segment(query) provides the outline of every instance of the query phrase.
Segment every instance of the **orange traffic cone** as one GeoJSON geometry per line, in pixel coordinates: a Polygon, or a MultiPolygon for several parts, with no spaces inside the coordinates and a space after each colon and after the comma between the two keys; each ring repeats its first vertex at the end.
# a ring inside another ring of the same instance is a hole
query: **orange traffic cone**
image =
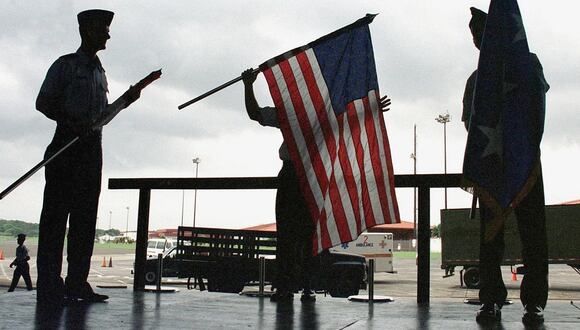
{"type": "Polygon", "coordinates": [[[4,257],[3,250],[0,250],[0,260],[4,260],[5,258],[4,257]]]}
{"type": "Polygon", "coordinates": [[[103,256],[103,260],[101,266],[102,267],[107,267],[106,262],[105,256],[104,258],[103,256]]]}
{"type": "Polygon", "coordinates": [[[517,281],[517,272],[513,272],[512,270],[512,281],[517,281]]]}
{"type": "Polygon", "coordinates": [[[110,257],[109,263],[108,267],[113,267],[112,262],[112,257],[110,257]]]}

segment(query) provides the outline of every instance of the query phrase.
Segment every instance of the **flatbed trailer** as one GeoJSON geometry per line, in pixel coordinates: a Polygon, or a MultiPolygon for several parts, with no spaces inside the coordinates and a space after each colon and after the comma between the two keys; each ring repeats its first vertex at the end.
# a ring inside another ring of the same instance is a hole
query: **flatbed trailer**
{"type": "MultiPolygon", "coordinates": [[[[178,277],[192,279],[202,283],[207,279],[207,290],[212,291],[238,293],[247,285],[256,285],[259,280],[260,257],[264,257],[265,267],[265,282],[271,284],[276,275],[277,267],[275,256],[276,252],[276,232],[194,227],[178,227],[178,233],[175,259],[179,265],[178,277]]],[[[334,297],[345,297],[358,294],[358,290],[366,288],[366,265],[364,257],[360,255],[325,251],[315,258],[312,279],[312,286],[315,291],[322,292],[328,292],[334,297]]]]}
{"type": "MultiPolygon", "coordinates": [[[[445,270],[444,278],[454,275],[455,267],[463,267],[460,273],[460,284],[472,288],[477,288],[479,284],[479,249],[480,221],[478,209],[474,220],[469,217],[470,208],[441,210],[441,230],[442,252],[441,257],[442,261],[441,268],[445,270]]],[[[548,264],[567,264],[580,274],[580,203],[571,205],[546,205],[546,226],[548,241],[548,264]]],[[[502,265],[511,266],[514,273],[522,273],[526,271],[521,267],[513,267],[522,264],[520,239],[514,212],[506,220],[504,235],[505,245],[505,251],[502,265]]]]}

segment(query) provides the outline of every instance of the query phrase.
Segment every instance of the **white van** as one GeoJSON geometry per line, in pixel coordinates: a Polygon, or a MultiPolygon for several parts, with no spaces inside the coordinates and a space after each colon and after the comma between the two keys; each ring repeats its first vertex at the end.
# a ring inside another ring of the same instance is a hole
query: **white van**
{"type": "Polygon", "coordinates": [[[375,259],[375,273],[382,272],[395,273],[393,265],[393,233],[372,233],[364,232],[354,241],[335,246],[329,250],[339,252],[346,252],[363,255],[367,261],[367,265],[369,259],[375,259]]]}
{"type": "Polygon", "coordinates": [[[177,245],[177,240],[174,238],[153,238],[148,240],[147,251],[147,258],[157,258],[159,253],[163,253],[168,250],[177,245]]]}

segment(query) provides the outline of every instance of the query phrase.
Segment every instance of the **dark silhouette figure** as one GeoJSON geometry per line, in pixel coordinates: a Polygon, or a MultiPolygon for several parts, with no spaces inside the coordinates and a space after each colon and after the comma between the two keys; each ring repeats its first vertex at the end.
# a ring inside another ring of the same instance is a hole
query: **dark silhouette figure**
{"type": "MultiPolygon", "coordinates": [[[[279,148],[279,157],[284,163],[278,175],[278,186],[276,198],[276,211],[277,243],[276,256],[278,271],[274,284],[277,290],[271,298],[272,301],[288,301],[293,299],[293,293],[296,287],[303,290],[301,301],[315,301],[315,296],[311,289],[311,275],[313,264],[313,251],[312,240],[314,232],[314,225],[305,201],[300,190],[298,178],[285,143],[279,148]],[[298,273],[295,268],[301,269],[298,273]]],[[[257,121],[263,126],[279,127],[276,107],[267,107],[261,108],[258,104],[253,91],[253,84],[258,74],[250,68],[242,73],[245,90],[245,106],[250,119],[257,121]]]]}
{"type": "MultiPolygon", "coordinates": [[[[543,310],[546,305],[548,294],[548,256],[545,220],[545,207],[543,181],[540,168],[540,173],[533,187],[526,197],[519,203],[515,210],[522,247],[522,253],[523,261],[526,272],[523,278],[520,290],[520,298],[525,309],[522,321],[527,324],[537,324],[543,322],[543,310]]],[[[482,305],[476,316],[476,320],[482,323],[499,321],[501,317],[501,309],[507,296],[507,291],[503,281],[500,266],[503,259],[504,247],[504,232],[500,232],[490,241],[485,240],[486,227],[492,218],[492,211],[480,202],[480,215],[481,219],[480,234],[480,286],[479,297],[482,305]]],[[[480,50],[487,16],[484,11],[471,7],[472,17],[469,24],[475,46],[480,50]]],[[[468,131],[472,107],[473,96],[477,70],[469,78],[466,85],[463,101],[463,114],[462,119],[468,131]]],[[[547,92],[549,86],[544,78],[541,65],[535,54],[530,53],[535,69],[535,75],[543,89],[543,93],[547,92]]]]}
{"type": "MultiPolygon", "coordinates": [[[[277,245],[276,256],[278,271],[274,284],[276,291],[271,298],[272,301],[288,301],[293,299],[293,293],[297,288],[302,290],[301,302],[315,302],[315,296],[311,289],[311,276],[313,265],[313,237],[315,228],[306,203],[300,189],[300,182],[290,156],[286,143],[284,141],[279,150],[279,157],[284,163],[278,175],[278,185],[275,208],[277,233],[277,245]]],[[[245,107],[250,118],[264,126],[279,128],[277,113],[278,109],[274,107],[260,107],[255,97],[253,86],[258,74],[251,68],[242,73],[245,90],[245,107]]],[[[388,111],[392,100],[385,96],[380,99],[380,106],[382,111],[388,111]]]]}
{"type": "Polygon", "coordinates": [[[28,260],[30,259],[27,247],[24,244],[27,235],[20,233],[22,234],[18,234],[17,239],[18,246],[16,249],[16,259],[8,266],[11,268],[16,265],[13,275],[12,281],[10,286],[7,292],[13,292],[19,282],[21,275],[24,280],[26,284],[27,290],[31,291],[33,288],[30,276],[28,260]]]}
{"type": "Polygon", "coordinates": [[[53,63],[46,76],[36,101],[36,108],[50,119],[55,120],[57,125],[53,139],[46,151],[45,160],[78,135],[82,138],[46,166],[45,175],[46,182],[39,230],[37,302],[44,305],[61,304],[65,298],[72,303],[78,301],[95,302],[107,300],[108,296],[95,293],[87,281],[93,250],[98,203],[101,187],[102,155],[100,121],[117,109],[125,108],[140,97],[140,89],[131,87],[117,101],[109,105],[107,95],[108,90],[105,72],[96,53],[106,48],[106,43],[109,38],[109,26],[113,18],[113,12],[102,10],[87,10],[78,14],[79,31],[82,40],[80,48],[74,53],[62,56],[53,63]],[[62,258],[67,219],[69,223],[67,242],[68,273],[64,283],[61,277],[62,258]]]}

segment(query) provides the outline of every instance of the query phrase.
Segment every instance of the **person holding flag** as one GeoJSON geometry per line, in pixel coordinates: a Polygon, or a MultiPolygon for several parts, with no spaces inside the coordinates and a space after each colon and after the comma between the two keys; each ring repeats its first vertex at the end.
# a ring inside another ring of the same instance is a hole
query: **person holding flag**
{"type": "MultiPolygon", "coordinates": [[[[278,176],[278,189],[276,203],[276,216],[278,239],[277,259],[279,268],[276,294],[272,300],[289,300],[293,290],[289,281],[298,254],[303,256],[303,276],[309,277],[308,258],[339,244],[355,240],[364,230],[379,224],[400,222],[395,192],[393,170],[387,133],[382,112],[388,110],[389,98],[380,96],[369,25],[377,15],[368,14],[362,18],[316,40],[272,58],[261,64],[259,70],[265,77],[274,104],[273,108],[260,108],[251,89],[258,70],[248,70],[243,73],[246,94],[246,107],[250,118],[264,125],[279,127],[284,141],[280,154],[284,164],[278,176]]],[[[301,281],[307,295],[302,300],[313,300],[308,295],[309,287],[307,278],[301,281]]]]}
{"type": "Polygon", "coordinates": [[[501,320],[501,309],[507,297],[507,291],[501,275],[500,265],[503,258],[504,246],[503,224],[510,209],[515,210],[522,247],[523,264],[526,270],[520,289],[520,296],[524,309],[522,320],[526,325],[542,324],[544,320],[543,315],[548,295],[548,262],[544,195],[539,146],[543,130],[545,107],[545,94],[550,88],[544,77],[542,67],[536,55],[529,51],[520,12],[516,0],[497,1],[491,0],[489,15],[478,9],[471,7],[472,17],[469,24],[475,46],[480,50],[478,69],[468,78],[463,99],[463,120],[469,133],[464,162],[464,177],[474,185],[474,193],[480,201],[480,286],[479,297],[482,305],[476,316],[477,323],[497,322],[501,320]]]}
{"type": "MultiPolygon", "coordinates": [[[[313,245],[314,225],[305,200],[300,190],[300,183],[289,153],[287,144],[285,140],[279,148],[279,156],[284,164],[278,175],[278,186],[276,198],[276,212],[277,244],[276,257],[278,264],[278,271],[275,283],[276,291],[271,298],[272,301],[287,301],[292,299],[294,288],[299,287],[302,291],[301,302],[315,302],[315,296],[311,289],[311,272],[313,257],[313,245]],[[295,274],[295,268],[300,268],[300,274],[295,274]]],[[[274,107],[260,107],[254,94],[253,85],[259,72],[250,68],[242,73],[245,95],[245,106],[249,117],[263,126],[281,128],[278,119],[278,109],[274,107]]],[[[390,110],[391,101],[386,95],[380,99],[380,109],[384,112],[390,110]]]]}

